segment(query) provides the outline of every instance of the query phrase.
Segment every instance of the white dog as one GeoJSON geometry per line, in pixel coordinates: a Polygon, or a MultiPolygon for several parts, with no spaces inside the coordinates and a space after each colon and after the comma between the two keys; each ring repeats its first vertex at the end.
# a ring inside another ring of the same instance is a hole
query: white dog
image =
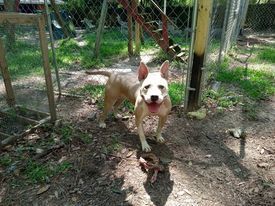
{"type": "Polygon", "coordinates": [[[153,115],[157,115],[159,119],[156,135],[158,142],[164,142],[164,138],[162,137],[161,132],[168,115],[171,110],[171,102],[168,93],[168,77],[169,61],[165,61],[158,72],[149,72],[148,66],[141,61],[138,71],[138,75],[132,72],[126,73],[116,73],[105,71],[87,71],[86,74],[103,75],[109,77],[105,89],[104,108],[99,121],[99,127],[106,128],[105,120],[108,113],[114,108],[115,112],[118,107],[126,98],[135,105],[134,110],[136,126],[137,126],[139,137],[141,142],[142,150],[147,152],[151,151],[151,149],[145,138],[143,126],[143,120],[146,116],[153,115]]]}

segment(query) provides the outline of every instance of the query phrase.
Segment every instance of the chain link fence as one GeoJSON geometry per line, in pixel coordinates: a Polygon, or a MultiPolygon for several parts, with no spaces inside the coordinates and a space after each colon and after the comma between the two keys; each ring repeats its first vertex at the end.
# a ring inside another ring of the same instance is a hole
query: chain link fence
{"type": "MultiPolygon", "coordinates": [[[[206,51],[206,53],[204,61],[204,67],[201,85],[201,88],[206,88],[211,79],[213,72],[214,74],[216,69],[219,65],[219,60],[222,49],[225,41],[224,38],[225,21],[227,20],[228,16],[227,17],[228,5],[233,1],[226,1],[214,0],[212,4],[212,9],[210,25],[209,30],[208,43],[206,51]]],[[[200,96],[201,100],[204,93],[204,91],[203,90],[200,96]]]]}
{"type": "MultiPolygon", "coordinates": [[[[61,92],[77,93],[82,90],[76,87],[84,87],[87,82],[83,81],[84,69],[89,68],[101,68],[117,70],[123,70],[120,62],[124,62],[126,66],[125,71],[138,69],[139,59],[130,62],[125,61],[131,52],[147,62],[154,63],[151,65],[159,65],[165,59],[169,57],[172,61],[172,74],[171,83],[175,83],[173,93],[179,96],[177,103],[181,104],[184,91],[185,75],[187,70],[191,38],[193,33],[191,28],[194,1],[190,0],[181,1],[175,0],[141,0],[137,1],[121,0],[108,0],[106,13],[101,40],[98,57],[95,57],[95,47],[103,9],[104,1],[100,0],[17,0],[9,1],[0,0],[0,16],[2,11],[14,11],[20,13],[42,13],[48,21],[46,25],[48,41],[52,43],[55,50],[51,50],[49,45],[51,67],[60,69],[61,92]],[[5,5],[8,1],[9,6],[5,5]]],[[[267,2],[255,3],[244,0],[235,0],[231,1],[213,0],[211,28],[208,39],[209,41],[205,64],[206,69],[218,68],[219,63],[230,47],[235,42],[241,28],[241,33],[248,34],[254,32],[274,32],[274,4],[267,2]]],[[[34,95],[29,95],[34,98],[27,101],[33,108],[46,111],[48,107],[42,104],[47,96],[43,84],[43,70],[41,60],[41,53],[37,28],[33,26],[9,25],[2,23],[0,31],[1,38],[3,38],[7,49],[7,59],[8,65],[11,70],[11,75],[16,83],[13,87],[20,89],[32,88],[43,92],[42,100],[34,95]]],[[[58,91],[58,79],[53,71],[55,90],[58,91]]],[[[104,84],[105,78],[97,77],[95,84],[104,84]]],[[[4,90],[1,86],[1,105],[4,105],[4,90]]],[[[24,92],[20,91],[16,95],[27,97],[24,92]]],[[[27,104],[18,98],[18,104],[27,104]]],[[[206,72],[205,82],[210,74],[206,72]]]]}
{"type": "Polygon", "coordinates": [[[254,34],[259,35],[274,35],[275,31],[275,2],[273,1],[253,1],[248,5],[246,19],[244,24],[243,27],[243,34],[246,35],[254,34]]]}
{"type": "MultiPolygon", "coordinates": [[[[107,1],[107,9],[98,57],[95,57],[95,47],[104,1],[98,0],[16,0],[7,1],[0,0],[0,12],[14,12],[22,14],[43,14],[45,18],[45,25],[50,56],[50,62],[52,69],[52,76],[55,90],[58,94],[59,85],[63,94],[84,95],[88,84],[100,85],[104,84],[106,78],[98,76],[92,79],[85,79],[84,69],[99,68],[121,71],[135,71],[139,64],[140,58],[128,59],[129,54],[139,56],[143,61],[148,62],[149,66],[157,67],[168,57],[171,61],[171,79],[172,97],[175,104],[181,104],[184,93],[184,75],[187,69],[187,64],[191,35],[192,9],[193,1],[159,1],[145,0],[139,1],[117,0],[107,1]],[[129,38],[132,42],[132,54],[129,50],[129,38]],[[54,74],[54,68],[58,68],[59,75],[54,74]],[[130,26],[128,20],[133,21],[130,26]]],[[[44,112],[49,112],[43,67],[43,59],[40,45],[38,29],[36,25],[30,25],[12,24],[7,21],[0,24],[0,37],[3,41],[5,46],[5,55],[11,78],[17,104],[23,107],[44,112]]],[[[15,129],[12,123],[5,119],[1,119],[2,131],[10,134],[19,133],[24,129],[19,124],[15,129]],[[8,124],[13,128],[6,128],[8,124]]],[[[6,93],[1,74],[0,77],[0,111],[5,110],[8,106],[5,99],[6,93]]]]}
{"type": "Polygon", "coordinates": [[[39,17],[35,18],[31,17],[27,19],[23,18],[21,20],[21,16],[12,16],[13,20],[8,21],[10,17],[2,15],[1,18],[0,28],[1,48],[1,55],[0,98],[0,136],[5,133],[4,137],[8,137],[11,135],[18,135],[29,128],[29,126],[37,124],[43,119],[47,117],[50,110],[44,72],[44,66],[45,56],[42,55],[41,40],[42,42],[41,30],[43,30],[44,24],[40,25],[39,17]],[[15,102],[17,107],[8,107],[15,104],[15,102]],[[12,88],[6,86],[11,83],[12,88]]]}
{"type": "MultiPolygon", "coordinates": [[[[164,1],[142,0],[143,1],[127,0],[118,1],[112,0],[107,0],[107,9],[98,57],[95,57],[95,48],[97,37],[97,31],[100,24],[100,19],[104,1],[100,0],[20,0],[13,0],[14,4],[13,10],[22,13],[40,13],[48,14],[53,37],[52,41],[56,52],[51,57],[52,67],[59,67],[60,73],[61,86],[63,92],[70,92],[75,89],[70,87],[70,73],[88,68],[96,68],[109,67],[120,60],[129,56],[129,38],[132,43],[132,53],[139,55],[147,61],[159,64],[165,59],[177,60],[172,65],[177,81],[183,84],[183,76],[186,71],[191,32],[191,20],[193,0],[183,1],[175,1],[177,0],[164,1]],[[136,44],[137,29],[136,24],[140,25],[139,26],[140,45],[136,44]],[[132,25],[128,25],[128,15],[131,15],[132,25]],[[129,27],[132,32],[129,37],[129,27]]],[[[139,62],[134,62],[129,66],[134,71],[137,67],[139,62]]],[[[0,10],[4,12],[4,1],[0,2],[0,10]]],[[[23,32],[23,27],[18,27],[17,30],[23,32]]],[[[183,86],[177,92],[181,94],[183,86]]],[[[116,69],[115,65],[112,69],[116,69]]]]}

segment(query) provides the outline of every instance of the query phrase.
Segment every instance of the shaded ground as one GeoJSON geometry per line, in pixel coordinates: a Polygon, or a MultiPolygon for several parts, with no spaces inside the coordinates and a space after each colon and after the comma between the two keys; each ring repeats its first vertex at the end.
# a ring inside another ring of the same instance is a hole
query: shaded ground
{"type": "MultiPolygon", "coordinates": [[[[275,98],[260,102],[257,112],[257,121],[249,121],[240,106],[219,112],[214,109],[209,109],[206,119],[196,120],[188,118],[184,115],[179,107],[174,108],[170,115],[164,130],[165,144],[160,144],[152,140],[148,140],[155,155],[160,159],[166,170],[159,174],[155,183],[151,184],[150,180],[152,174],[141,169],[138,159],[141,154],[140,149],[140,143],[137,135],[133,115],[127,110],[121,110],[119,119],[110,118],[107,122],[107,129],[100,129],[95,119],[98,109],[97,102],[89,97],[81,98],[62,97],[57,107],[58,113],[62,120],[53,127],[44,127],[27,136],[17,144],[2,151],[1,157],[8,155],[12,160],[0,165],[0,205],[7,205],[161,205],[275,205],[275,195],[275,98]],[[28,172],[28,167],[30,159],[41,165],[46,165],[49,169],[58,167],[60,169],[53,174],[36,176],[35,168],[28,172]],[[228,129],[240,127],[246,131],[245,138],[236,138],[229,134],[228,129]],[[40,152],[49,149],[46,153],[40,152]],[[46,176],[45,180],[40,178],[46,176]]],[[[66,81],[71,88],[77,87],[94,80],[80,72],[67,74],[71,77],[66,81]]],[[[153,139],[153,132],[156,126],[156,118],[147,118],[145,126],[147,137],[153,139]]],[[[129,64],[125,63],[125,67],[129,69],[129,64]]]]}
{"type": "MultiPolygon", "coordinates": [[[[59,113],[76,128],[89,136],[92,142],[86,143],[77,136],[68,144],[39,159],[39,162],[51,162],[58,164],[63,161],[70,162],[73,166],[60,175],[54,177],[47,183],[21,185],[19,174],[8,173],[2,169],[1,185],[1,200],[4,205],[151,205],[274,205],[274,161],[275,155],[274,100],[262,108],[267,120],[255,122],[248,122],[237,108],[233,111],[229,111],[221,115],[210,115],[202,121],[188,119],[184,116],[178,116],[177,112],[173,111],[164,131],[167,142],[163,145],[150,141],[153,148],[153,153],[160,157],[166,164],[164,172],[159,174],[156,182],[151,186],[150,181],[150,175],[141,170],[137,159],[140,151],[139,141],[135,130],[133,117],[108,122],[109,127],[105,130],[98,129],[96,122],[89,120],[91,113],[96,110],[96,106],[91,104],[86,100],[73,100],[63,97],[62,104],[59,108],[59,113]],[[237,139],[228,134],[227,129],[240,126],[246,129],[247,135],[245,139],[237,139]],[[37,196],[37,192],[46,185],[50,185],[48,190],[37,196]],[[18,179],[16,183],[10,184],[9,178],[18,179]]],[[[30,139],[19,144],[25,148],[48,138],[43,132],[38,132],[37,139],[30,139]]],[[[155,124],[155,119],[148,119],[146,125],[147,136],[152,136],[150,131],[155,124]]],[[[11,152],[15,149],[10,147],[11,152]]]]}

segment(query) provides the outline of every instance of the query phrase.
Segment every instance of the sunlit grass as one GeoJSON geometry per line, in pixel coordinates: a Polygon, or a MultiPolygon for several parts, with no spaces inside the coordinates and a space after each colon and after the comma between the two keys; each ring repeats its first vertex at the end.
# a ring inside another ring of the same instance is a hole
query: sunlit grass
{"type": "Polygon", "coordinates": [[[228,69],[224,68],[219,71],[217,75],[217,80],[225,83],[229,83],[234,84],[242,89],[246,95],[253,99],[258,100],[267,98],[275,93],[275,84],[274,73],[268,71],[258,70],[246,69],[242,67],[238,67],[234,69],[228,69]]]}
{"type": "Polygon", "coordinates": [[[271,63],[275,63],[275,49],[273,48],[264,48],[264,49],[259,51],[257,55],[257,59],[260,60],[267,61],[265,62],[271,63]]]}
{"type": "Polygon", "coordinates": [[[183,92],[185,88],[183,84],[178,82],[173,82],[169,84],[169,95],[173,106],[174,105],[178,105],[182,104],[183,100],[183,96],[184,92],[183,92]]]}

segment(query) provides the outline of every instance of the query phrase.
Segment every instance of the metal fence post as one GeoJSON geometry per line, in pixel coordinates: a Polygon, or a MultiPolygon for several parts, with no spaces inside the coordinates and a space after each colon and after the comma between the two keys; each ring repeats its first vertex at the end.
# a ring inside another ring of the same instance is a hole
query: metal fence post
{"type": "Polygon", "coordinates": [[[219,51],[218,63],[220,66],[224,53],[224,51],[226,43],[225,40],[226,42],[226,35],[228,23],[228,18],[229,14],[230,2],[232,1],[227,1],[225,14],[223,24],[221,39],[221,43],[219,51]]]}
{"type": "Polygon", "coordinates": [[[56,54],[54,46],[54,41],[52,28],[50,16],[48,5],[48,4],[46,0],[44,0],[45,10],[46,11],[48,27],[50,39],[51,47],[53,58],[53,63],[55,71],[57,84],[58,89],[58,93],[60,97],[61,95],[61,87],[59,75],[58,67],[57,67],[56,54]]]}

